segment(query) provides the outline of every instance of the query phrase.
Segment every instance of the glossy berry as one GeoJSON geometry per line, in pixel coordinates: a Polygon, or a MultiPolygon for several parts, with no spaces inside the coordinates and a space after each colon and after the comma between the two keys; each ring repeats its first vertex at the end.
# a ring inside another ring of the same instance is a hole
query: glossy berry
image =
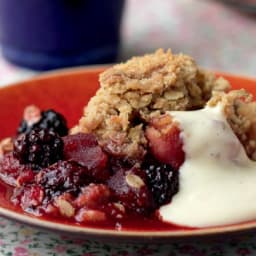
{"type": "Polygon", "coordinates": [[[46,197],[50,200],[54,196],[60,195],[65,192],[68,192],[76,196],[80,191],[81,187],[88,185],[92,181],[88,174],[86,169],[74,161],[60,161],[47,168],[43,169],[37,174],[36,178],[36,182],[44,188],[46,197]]]}
{"type": "Polygon", "coordinates": [[[32,126],[29,126],[25,120],[22,120],[20,123],[20,124],[17,130],[17,134],[26,133],[30,132],[32,130],[32,126]]]}
{"type": "Polygon", "coordinates": [[[63,115],[53,110],[49,109],[50,110],[42,111],[41,113],[41,117],[38,122],[30,124],[29,125],[28,120],[23,119],[17,131],[18,133],[19,134],[24,133],[28,133],[32,130],[37,129],[45,129],[50,130],[56,133],[60,136],[64,136],[68,134],[68,129],[66,120],[63,115]]]}
{"type": "Polygon", "coordinates": [[[29,164],[34,170],[43,168],[48,166],[54,163],[63,158],[63,150],[64,144],[61,138],[57,134],[52,131],[44,130],[33,130],[28,133],[19,135],[14,141],[14,148],[13,152],[14,156],[19,160],[21,164],[29,164]]]}
{"type": "Polygon", "coordinates": [[[97,181],[101,182],[105,182],[110,176],[110,171],[107,165],[108,158],[99,145],[97,141],[95,136],[93,134],[77,133],[79,134],[70,135],[63,137],[64,145],[64,160],[73,160],[77,162],[81,165],[85,167],[97,181]]]}
{"type": "Polygon", "coordinates": [[[120,169],[108,180],[108,184],[109,188],[113,191],[114,197],[115,200],[123,205],[129,212],[133,213],[142,214],[146,215],[150,213],[153,207],[153,203],[152,196],[150,191],[146,185],[145,180],[145,172],[136,167],[129,169],[120,169]]]}
{"type": "Polygon", "coordinates": [[[147,178],[147,183],[152,193],[155,202],[158,207],[162,205],[170,202],[173,196],[174,195],[178,192],[179,188],[179,178],[178,171],[174,170],[170,165],[165,164],[161,164],[156,162],[157,163],[153,163],[145,164],[144,166],[147,178]]]}

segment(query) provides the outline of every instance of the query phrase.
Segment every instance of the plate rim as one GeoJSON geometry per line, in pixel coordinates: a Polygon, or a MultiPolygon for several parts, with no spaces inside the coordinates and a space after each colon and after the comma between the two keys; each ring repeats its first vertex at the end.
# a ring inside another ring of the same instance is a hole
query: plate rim
{"type": "Polygon", "coordinates": [[[86,238],[91,237],[104,239],[108,238],[129,239],[134,239],[151,240],[160,241],[160,239],[164,239],[163,242],[167,239],[188,239],[192,238],[213,237],[221,235],[233,234],[237,234],[256,230],[256,221],[252,221],[243,223],[223,226],[209,227],[189,230],[168,231],[163,231],[127,230],[106,229],[100,228],[93,228],[82,226],[78,226],[70,224],[65,224],[43,219],[41,219],[38,217],[31,216],[25,213],[18,213],[0,206],[0,216],[4,217],[10,220],[29,225],[30,226],[40,228],[57,232],[64,232],[65,234],[80,235],[86,235],[86,238]]]}

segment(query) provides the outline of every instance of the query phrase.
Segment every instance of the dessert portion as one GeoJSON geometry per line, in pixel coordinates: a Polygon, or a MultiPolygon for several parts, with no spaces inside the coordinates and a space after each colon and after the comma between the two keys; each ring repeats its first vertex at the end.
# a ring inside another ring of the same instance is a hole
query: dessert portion
{"type": "Polygon", "coordinates": [[[112,155],[134,159],[136,162],[141,161],[146,154],[148,142],[145,136],[144,131],[145,126],[152,118],[171,110],[188,110],[197,109],[203,107],[210,98],[213,91],[226,91],[229,87],[229,83],[222,78],[217,78],[211,73],[198,68],[195,62],[191,57],[181,54],[177,55],[173,54],[170,50],[166,52],[160,49],[154,53],[146,55],[142,57],[135,57],[125,63],[117,65],[107,70],[100,75],[100,88],[85,108],[83,117],[80,120],[78,126],[72,129],[72,133],[82,132],[95,134],[101,146],[112,155]]]}
{"type": "Polygon", "coordinates": [[[52,110],[41,110],[33,105],[25,108],[23,118],[17,130],[17,134],[0,142],[0,179],[11,188],[12,194],[10,199],[13,204],[32,215],[62,219],[76,223],[93,226],[101,225],[107,227],[120,229],[127,228],[127,222],[157,221],[190,227],[200,227],[213,226],[251,220],[256,217],[256,210],[250,206],[256,194],[253,184],[256,179],[255,165],[256,155],[256,103],[252,101],[252,96],[244,90],[229,91],[231,85],[223,78],[219,78],[199,68],[191,57],[181,54],[175,55],[168,51],[159,50],[155,53],[133,58],[125,63],[117,65],[100,74],[100,88],[85,108],[83,115],[76,126],[69,130],[64,116],[52,110]],[[233,210],[233,204],[237,204],[237,210],[233,210]]]}

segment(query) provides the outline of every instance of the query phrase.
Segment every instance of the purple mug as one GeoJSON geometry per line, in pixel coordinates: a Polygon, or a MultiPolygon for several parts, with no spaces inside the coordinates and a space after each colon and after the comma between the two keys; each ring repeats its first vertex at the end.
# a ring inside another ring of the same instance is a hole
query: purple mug
{"type": "Polygon", "coordinates": [[[113,62],[117,56],[120,39],[120,27],[122,14],[124,6],[124,0],[21,0],[0,0],[0,43],[4,57],[14,63],[26,67],[39,70],[45,70],[70,66],[113,62]]]}

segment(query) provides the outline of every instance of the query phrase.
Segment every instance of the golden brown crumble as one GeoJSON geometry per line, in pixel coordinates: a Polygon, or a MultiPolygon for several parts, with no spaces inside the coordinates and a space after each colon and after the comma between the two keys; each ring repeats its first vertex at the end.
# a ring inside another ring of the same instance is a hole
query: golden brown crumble
{"type": "Polygon", "coordinates": [[[243,89],[239,90],[233,90],[228,93],[218,92],[213,94],[213,96],[208,103],[209,106],[214,106],[221,101],[224,107],[224,112],[228,122],[235,133],[243,145],[248,155],[252,160],[256,160],[256,102],[252,102],[252,95],[243,89]]]}
{"type": "Polygon", "coordinates": [[[192,58],[186,55],[181,54],[175,55],[169,50],[166,52],[159,48],[155,53],[146,55],[141,57],[135,57],[125,63],[119,64],[108,69],[100,75],[100,88],[85,108],[83,116],[80,120],[78,125],[72,129],[71,133],[83,132],[87,133],[92,132],[97,135],[100,143],[107,151],[119,156],[124,156],[131,158],[139,159],[144,156],[147,143],[144,133],[144,129],[143,124],[148,122],[153,117],[158,116],[168,110],[188,110],[200,108],[204,106],[211,96],[213,91],[224,91],[229,88],[229,84],[224,78],[216,78],[214,74],[200,69],[192,58]]]}

